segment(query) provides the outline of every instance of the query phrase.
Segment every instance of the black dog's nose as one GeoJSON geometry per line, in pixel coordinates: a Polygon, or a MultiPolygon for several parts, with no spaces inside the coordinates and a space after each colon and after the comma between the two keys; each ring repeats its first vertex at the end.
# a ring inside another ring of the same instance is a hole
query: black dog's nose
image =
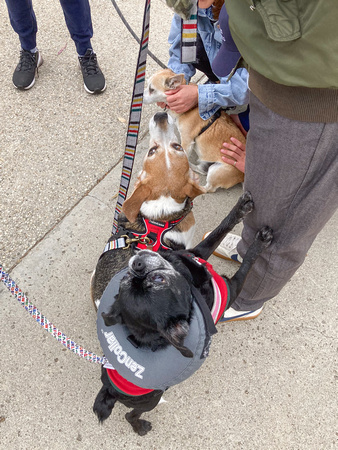
{"type": "Polygon", "coordinates": [[[142,258],[138,256],[136,256],[133,261],[131,267],[134,274],[136,276],[140,278],[143,278],[145,275],[146,269],[146,265],[142,258]]]}

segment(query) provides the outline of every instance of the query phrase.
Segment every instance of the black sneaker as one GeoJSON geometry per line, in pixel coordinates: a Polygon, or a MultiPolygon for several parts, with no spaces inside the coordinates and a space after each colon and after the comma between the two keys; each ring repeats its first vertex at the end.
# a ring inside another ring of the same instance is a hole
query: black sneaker
{"type": "Polygon", "coordinates": [[[35,75],[38,70],[38,67],[44,62],[39,51],[32,53],[28,51],[22,49],[20,53],[20,59],[18,64],[13,74],[12,80],[15,87],[22,90],[26,90],[31,88],[35,82],[35,75]]]}
{"type": "Polygon", "coordinates": [[[84,83],[84,87],[87,92],[91,94],[97,94],[102,92],[106,89],[106,85],[104,76],[98,65],[96,54],[94,53],[92,49],[88,49],[83,57],[79,57],[79,61],[83,77],[84,83]]]}

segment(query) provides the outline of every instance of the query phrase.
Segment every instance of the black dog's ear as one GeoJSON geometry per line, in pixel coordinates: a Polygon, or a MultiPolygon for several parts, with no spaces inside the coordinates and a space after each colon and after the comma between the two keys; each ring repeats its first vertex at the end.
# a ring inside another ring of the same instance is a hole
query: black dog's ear
{"type": "Polygon", "coordinates": [[[171,324],[164,329],[158,329],[159,333],[185,357],[189,358],[193,358],[193,354],[190,349],[183,345],[185,337],[188,335],[189,329],[189,323],[185,320],[181,320],[173,324],[171,324]]]}
{"type": "Polygon", "coordinates": [[[108,313],[103,313],[101,314],[103,318],[104,322],[106,326],[110,326],[114,325],[118,323],[122,324],[122,319],[120,307],[118,301],[115,301],[110,310],[108,313]]]}

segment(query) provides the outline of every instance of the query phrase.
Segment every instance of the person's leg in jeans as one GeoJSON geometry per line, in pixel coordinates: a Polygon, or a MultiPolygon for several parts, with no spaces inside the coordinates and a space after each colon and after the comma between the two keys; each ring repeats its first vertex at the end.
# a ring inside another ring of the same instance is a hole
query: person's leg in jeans
{"type": "Polygon", "coordinates": [[[311,123],[294,121],[280,116],[264,106],[254,95],[250,96],[250,129],[248,137],[246,155],[245,189],[251,192],[255,206],[253,211],[245,218],[242,239],[237,246],[239,253],[243,256],[258,230],[264,225],[270,225],[274,231],[274,239],[271,245],[257,260],[249,274],[242,291],[232,307],[236,310],[243,311],[257,310],[268,300],[277,295],[303,262],[307,252],[317,235],[334,213],[338,206],[338,123],[311,123]]]}
{"type": "Polygon", "coordinates": [[[29,51],[36,48],[36,42],[37,24],[35,14],[33,9],[31,0],[5,0],[7,5],[10,21],[12,27],[14,31],[18,34],[22,49],[29,51]]]}
{"type": "Polygon", "coordinates": [[[67,27],[76,47],[77,52],[79,56],[84,56],[87,50],[92,48],[91,43],[91,39],[93,36],[93,31],[90,6],[88,0],[59,0],[62,7],[67,27]]]}
{"type": "Polygon", "coordinates": [[[91,43],[91,39],[93,36],[93,31],[90,6],[88,0],[60,0],[69,33],[75,44],[78,55],[84,82],[84,86],[87,92],[96,94],[104,91],[106,87],[104,76],[98,65],[96,55],[93,51],[91,43]]]}
{"type": "Polygon", "coordinates": [[[36,45],[37,23],[31,0],[6,0],[7,7],[12,28],[18,35],[22,49],[20,53],[20,57],[19,62],[13,74],[13,85],[19,89],[29,89],[34,85],[37,68],[42,64],[42,59],[40,54],[37,50],[36,45]]]}

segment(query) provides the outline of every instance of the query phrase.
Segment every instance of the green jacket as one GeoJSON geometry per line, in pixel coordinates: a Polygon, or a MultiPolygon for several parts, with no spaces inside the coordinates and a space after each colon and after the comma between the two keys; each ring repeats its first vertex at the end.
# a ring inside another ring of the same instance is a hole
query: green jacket
{"type": "Polygon", "coordinates": [[[278,114],[294,120],[310,122],[338,122],[338,0],[224,0],[229,16],[229,24],[233,38],[242,56],[249,67],[249,89],[266,106],[278,114]]]}
{"type": "Polygon", "coordinates": [[[312,88],[338,88],[338,0],[225,0],[232,35],[239,50],[248,65],[265,77],[277,83],[289,86],[300,86],[312,88]]]}

